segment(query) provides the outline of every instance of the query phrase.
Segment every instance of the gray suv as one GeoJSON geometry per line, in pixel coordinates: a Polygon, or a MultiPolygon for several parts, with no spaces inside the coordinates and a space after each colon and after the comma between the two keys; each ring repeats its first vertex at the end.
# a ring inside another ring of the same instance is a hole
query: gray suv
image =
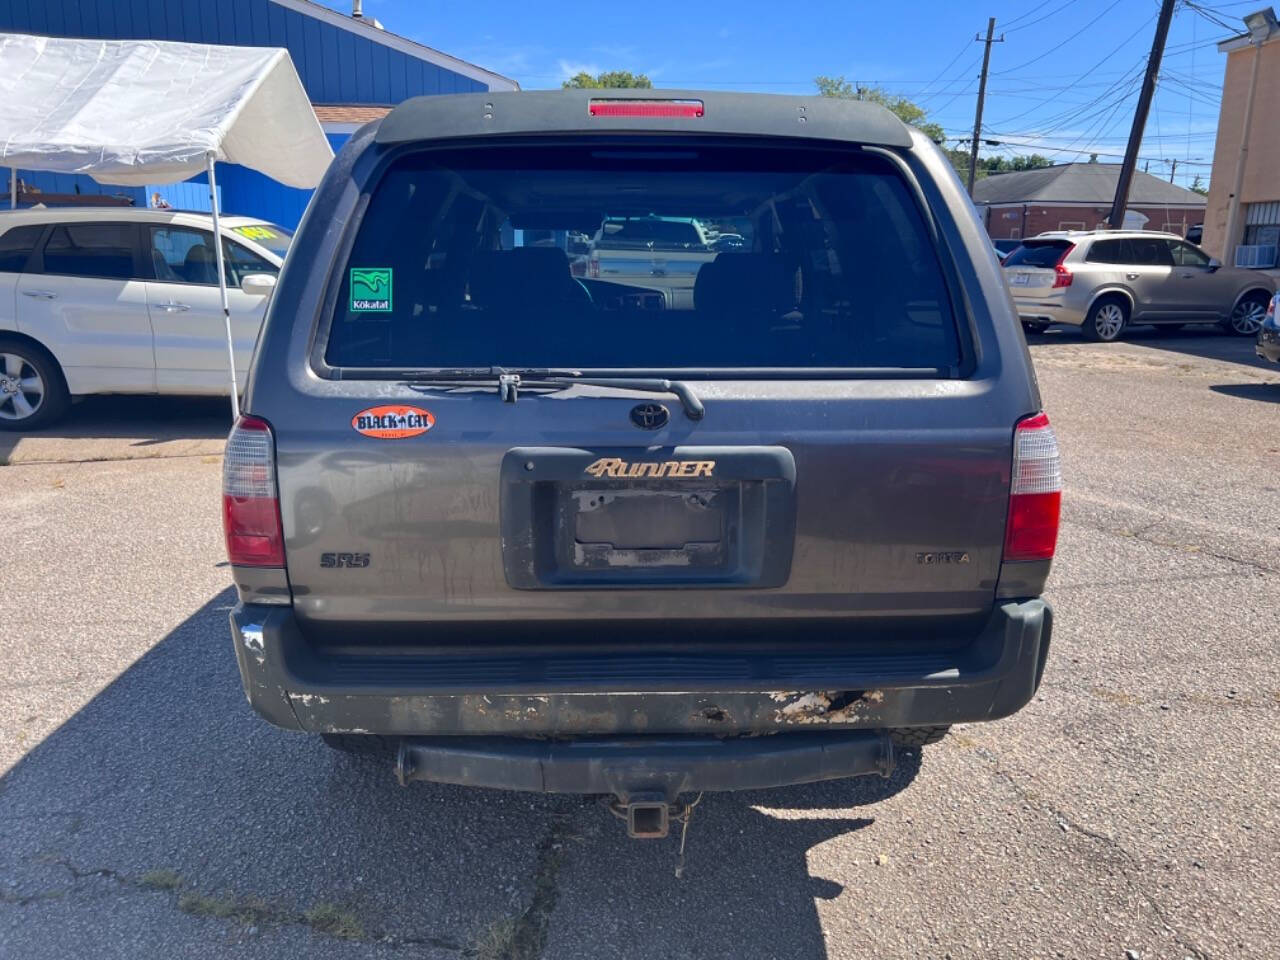
{"type": "Polygon", "coordinates": [[[225,458],[223,505],[227,547],[239,596],[230,624],[244,687],[253,707],[277,726],[320,735],[333,747],[384,754],[398,777],[500,788],[612,795],[633,836],[663,836],[683,793],[782,785],[892,770],[896,750],[938,740],[950,724],[1004,718],[1029,702],[1044,671],[1053,620],[1041,595],[1055,548],[1061,483],[1057,447],[996,258],[946,159],[928,139],[876,105],[811,98],[711,93],[560,91],[430,97],[407,101],[350,139],[312,200],[279,280],[225,458]],[[623,277],[574,276],[566,245],[614,220],[646,217],[741,224],[742,244],[707,256],[693,280],[643,271],[623,277]]]}
{"type": "Polygon", "coordinates": [[[1004,260],[1004,269],[1022,322],[1036,333],[1055,323],[1079,326],[1084,337],[1094,341],[1115,341],[1129,324],[1140,323],[1179,328],[1187,323],[1215,323],[1240,336],[1256,336],[1275,286],[1269,277],[1255,271],[1227,268],[1175,234],[1149,232],[1073,231],[1046,233],[1027,240],[1004,260]]]}

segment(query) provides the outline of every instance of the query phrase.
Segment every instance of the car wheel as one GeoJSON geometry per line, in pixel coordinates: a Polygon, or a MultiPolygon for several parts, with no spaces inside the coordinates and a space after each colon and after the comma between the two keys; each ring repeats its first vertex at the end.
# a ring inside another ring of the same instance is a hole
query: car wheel
{"type": "Polygon", "coordinates": [[[1022,326],[1027,333],[1039,334],[1044,332],[1050,327],[1048,323],[1033,321],[1022,321],[1022,326]]]}
{"type": "Polygon", "coordinates": [[[23,341],[0,338],[0,430],[17,431],[34,430],[51,424],[64,414],[70,403],[70,398],[61,370],[51,356],[41,349],[23,341]]]}
{"type": "Polygon", "coordinates": [[[1270,300],[1265,294],[1259,292],[1248,294],[1237,303],[1228,318],[1227,325],[1230,332],[1240,336],[1255,336],[1261,328],[1270,300]]]}
{"type": "Polygon", "coordinates": [[[1097,342],[1113,342],[1119,338],[1128,321],[1128,306],[1122,299],[1113,296],[1101,298],[1092,305],[1082,326],[1082,332],[1086,339],[1097,342]]]}
{"type": "Polygon", "coordinates": [[[917,747],[936,743],[942,740],[950,730],[950,725],[914,727],[906,728],[895,728],[890,730],[890,736],[895,746],[908,747],[917,747]]]}

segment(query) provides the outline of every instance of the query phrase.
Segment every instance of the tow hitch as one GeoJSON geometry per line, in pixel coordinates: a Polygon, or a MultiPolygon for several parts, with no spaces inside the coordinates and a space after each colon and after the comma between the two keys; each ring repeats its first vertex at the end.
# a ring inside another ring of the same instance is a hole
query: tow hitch
{"type": "Polygon", "coordinates": [[[661,839],[669,835],[670,823],[674,821],[681,824],[680,845],[675,873],[677,879],[682,877],[685,864],[685,852],[688,830],[694,810],[703,797],[701,792],[690,803],[671,802],[660,792],[649,793],[641,792],[605,799],[605,806],[613,815],[626,822],[628,837],[643,839],[661,839]]]}

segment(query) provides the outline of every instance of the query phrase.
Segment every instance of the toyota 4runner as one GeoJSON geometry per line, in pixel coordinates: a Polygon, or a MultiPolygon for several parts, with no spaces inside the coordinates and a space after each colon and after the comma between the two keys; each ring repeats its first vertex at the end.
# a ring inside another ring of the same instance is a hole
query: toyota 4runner
{"type": "Polygon", "coordinates": [[[681,793],[790,784],[891,770],[896,747],[938,740],[949,724],[1005,718],[1031,700],[1044,669],[1053,621],[1041,595],[1058,535],[1059,456],[1001,269],[945,156],[924,136],[875,105],[804,97],[639,91],[563,91],[417,98],[357,132],[335,160],[301,224],[269,309],[243,407],[226,446],[223,505],[227,547],[240,599],[230,620],[248,700],[269,721],[345,748],[385,750],[399,777],[499,788],[613,795],[634,836],[663,835],[681,793]],[[741,244],[706,257],[693,281],[650,274],[574,277],[565,251],[569,236],[599,235],[604,224],[644,219],[743,223],[741,244]]]}

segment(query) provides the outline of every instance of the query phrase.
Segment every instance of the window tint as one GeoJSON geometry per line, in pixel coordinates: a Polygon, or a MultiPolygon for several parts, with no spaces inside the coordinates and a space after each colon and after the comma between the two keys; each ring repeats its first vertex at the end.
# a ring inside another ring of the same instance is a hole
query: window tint
{"type": "Polygon", "coordinates": [[[1127,262],[1135,265],[1156,266],[1173,266],[1173,260],[1169,248],[1168,242],[1159,238],[1134,237],[1126,239],[1124,243],[1127,249],[1127,262]]]}
{"type": "MultiPolygon", "coordinates": [[[[175,226],[149,227],[150,239],[150,252],[155,278],[162,281],[209,285],[217,285],[217,264],[212,232],[190,227],[175,226]]],[[[224,239],[224,264],[229,285],[238,287],[244,275],[251,273],[278,273],[277,267],[239,244],[224,239]]]]}
{"type": "Polygon", "coordinates": [[[73,223],[56,226],[43,250],[43,273],[112,279],[130,279],[135,276],[133,255],[135,230],[132,224],[94,223],[73,223]]]}
{"type": "Polygon", "coordinates": [[[1124,242],[1119,239],[1101,239],[1093,242],[1086,258],[1088,262],[1119,264],[1127,262],[1124,250],[1124,242]]]}
{"type": "Polygon", "coordinates": [[[26,267],[29,258],[45,229],[45,224],[32,224],[13,228],[0,235],[0,272],[22,272],[26,267]]]}
{"type": "Polygon", "coordinates": [[[1189,244],[1177,241],[1170,241],[1169,243],[1174,263],[1179,266],[1208,268],[1209,257],[1197,248],[1189,244]]]}
{"type": "Polygon", "coordinates": [[[438,151],[403,159],[377,184],[342,274],[325,357],[334,366],[432,367],[527,366],[652,369],[771,367],[906,367],[951,369],[959,364],[960,342],[937,252],[910,192],[890,163],[849,151],[760,149],[736,144],[603,150],[594,144],[438,151]],[[729,234],[735,238],[717,247],[710,239],[729,234]],[[635,240],[619,249],[618,238],[635,240]]]}
{"type": "Polygon", "coordinates": [[[1063,255],[1073,244],[1064,240],[1027,240],[1004,260],[1004,266],[1021,266],[1053,269],[1063,255]]]}

